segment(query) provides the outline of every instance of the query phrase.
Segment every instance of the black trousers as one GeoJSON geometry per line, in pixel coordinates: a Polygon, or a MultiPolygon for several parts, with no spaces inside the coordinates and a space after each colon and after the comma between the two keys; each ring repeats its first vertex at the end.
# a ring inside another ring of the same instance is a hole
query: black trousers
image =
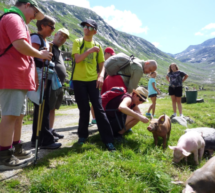
{"type": "Polygon", "coordinates": [[[73,81],[74,85],[74,89],[75,97],[80,113],[79,123],[78,130],[78,134],[79,138],[86,138],[89,136],[88,129],[90,110],[89,99],[91,102],[94,110],[98,128],[101,138],[104,143],[113,143],[114,138],[113,137],[113,133],[109,122],[102,106],[101,97],[100,93],[98,88],[96,88],[96,81],[91,81],[87,82],[81,81],[73,81]]]}
{"type": "MultiPolygon", "coordinates": [[[[44,145],[49,145],[53,143],[54,143],[54,137],[52,133],[50,132],[49,127],[49,114],[50,110],[49,105],[49,101],[51,90],[51,80],[48,80],[47,83],[47,87],[45,90],[45,103],[42,122],[42,127],[39,142],[40,140],[40,144],[46,146],[44,145]]],[[[38,119],[39,105],[35,104],[34,105],[34,114],[33,116],[32,137],[31,141],[33,142],[36,141],[37,125],[38,119]]]]}

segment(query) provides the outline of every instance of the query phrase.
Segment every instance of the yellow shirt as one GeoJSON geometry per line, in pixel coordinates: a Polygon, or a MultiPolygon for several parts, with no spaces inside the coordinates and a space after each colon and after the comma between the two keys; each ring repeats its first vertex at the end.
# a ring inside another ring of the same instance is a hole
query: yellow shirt
{"type": "Polygon", "coordinates": [[[75,66],[75,70],[73,76],[73,80],[84,81],[92,81],[97,80],[98,76],[97,71],[97,64],[101,63],[105,61],[103,51],[100,45],[94,41],[89,42],[85,41],[84,40],[84,45],[82,49],[80,51],[80,48],[83,42],[83,38],[79,38],[81,39],[76,39],[73,43],[72,53],[72,57],[74,57],[75,54],[82,54],[88,50],[89,49],[95,47],[93,46],[98,46],[100,49],[99,53],[95,52],[88,55],[84,60],[79,63],[76,63],[75,66]],[[98,62],[97,60],[98,58],[98,62]]]}

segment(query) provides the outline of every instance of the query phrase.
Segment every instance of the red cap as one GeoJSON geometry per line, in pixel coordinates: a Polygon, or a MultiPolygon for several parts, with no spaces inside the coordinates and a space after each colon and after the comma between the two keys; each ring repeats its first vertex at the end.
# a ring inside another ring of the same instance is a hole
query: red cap
{"type": "Polygon", "coordinates": [[[104,52],[107,53],[112,54],[110,55],[115,55],[115,53],[113,49],[114,48],[108,47],[107,47],[104,52]]]}

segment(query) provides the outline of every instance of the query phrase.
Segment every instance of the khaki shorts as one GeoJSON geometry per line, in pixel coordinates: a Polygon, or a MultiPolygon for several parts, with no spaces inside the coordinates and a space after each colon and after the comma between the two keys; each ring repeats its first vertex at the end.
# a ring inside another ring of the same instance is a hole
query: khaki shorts
{"type": "Polygon", "coordinates": [[[62,87],[56,90],[51,90],[51,93],[49,103],[50,110],[57,109],[59,109],[62,103],[63,97],[63,93],[64,95],[62,87]]]}
{"type": "Polygon", "coordinates": [[[0,89],[0,103],[2,112],[2,116],[9,116],[7,115],[19,116],[22,114],[23,116],[26,112],[26,96],[27,90],[9,89],[0,89]]]}

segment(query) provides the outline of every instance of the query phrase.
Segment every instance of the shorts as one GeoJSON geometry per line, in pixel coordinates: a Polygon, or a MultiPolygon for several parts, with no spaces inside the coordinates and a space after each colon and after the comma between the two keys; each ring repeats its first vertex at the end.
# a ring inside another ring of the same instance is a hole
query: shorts
{"type": "Polygon", "coordinates": [[[157,94],[152,94],[148,96],[149,98],[152,97],[157,97],[157,94]]]}
{"type": "Polygon", "coordinates": [[[49,104],[50,110],[57,109],[59,109],[62,103],[63,99],[63,93],[64,95],[63,91],[62,87],[56,90],[51,90],[50,98],[49,100],[49,104]]]}
{"type": "Polygon", "coordinates": [[[177,97],[182,97],[182,87],[173,87],[169,86],[169,95],[175,95],[177,97]]]}
{"type": "Polygon", "coordinates": [[[27,90],[9,89],[0,89],[0,102],[2,113],[0,113],[4,116],[13,115],[11,116],[16,116],[25,115],[26,111],[26,96],[27,90]]]}

